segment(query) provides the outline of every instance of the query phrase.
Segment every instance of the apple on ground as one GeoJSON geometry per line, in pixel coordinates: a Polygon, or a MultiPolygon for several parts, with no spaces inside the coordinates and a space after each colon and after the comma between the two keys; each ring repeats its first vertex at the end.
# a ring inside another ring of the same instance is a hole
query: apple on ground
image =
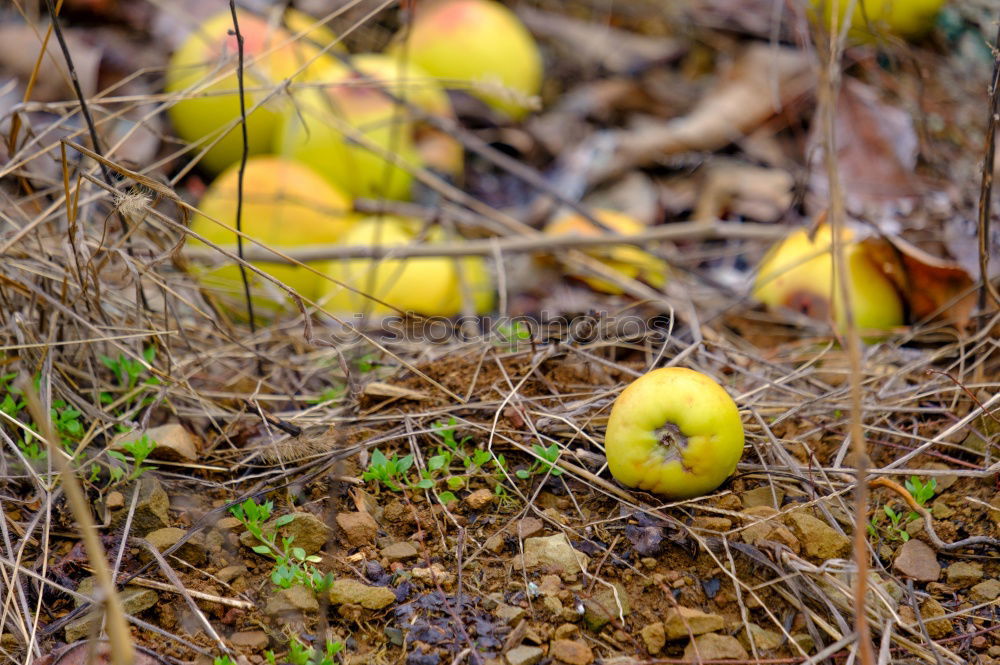
{"type": "Polygon", "coordinates": [[[442,0],[438,2],[416,4],[412,23],[402,29],[388,51],[392,56],[406,57],[432,76],[439,78],[445,87],[466,90],[513,119],[520,119],[531,109],[534,98],[540,91],[542,80],[542,58],[534,39],[515,14],[503,5],[492,0],[442,0]]]}
{"type": "Polygon", "coordinates": [[[609,469],[614,477],[624,485],[645,490],[673,499],[697,497],[713,491],[733,473],[743,452],[744,431],[736,404],[721,385],[706,375],[690,369],[672,367],[653,370],[633,381],[617,398],[612,408],[605,435],[605,450],[609,469]]]}
{"type": "MultiPolygon", "coordinates": [[[[167,110],[177,135],[188,142],[203,141],[207,145],[228,127],[232,127],[202,158],[199,166],[212,173],[217,173],[241,159],[243,149],[237,74],[238,48],[230,11],[226,9],[212,16],[195,29],[171,57],[166,75],[165,92],[183,94],[183,98],[167,110]]],[[[272,152],[274,131],[288,102],[281,91],[254,110],[256,104],[269,96],[275,87],[309,63],[295,81],[307,80],[332,63],[330,56],[321,53],[316,43],[335,41],[333,34],[323,26],[312,29],[305,39],[295,40],[287,30],[249,12],[238,12],[240,31],[244,39],[244,98],[247,115],[248,153],[252,155],[272,152]]],[[[301,31],[311,19],[295,11],[289,14],[289,21],[301,31]]]]}
{"type": "MultiPolygon", "coordinates": [[[[356,220],[346,196],[304,165],[275,156],[258,156],[248,160],[245,175],[241,226],[244,233],[260,243],[281,251],[312,244],[332,244],[338,242],[356,220]]],[[[237,163],[225,171],[213,182],[199,203],[201,213],[194,216],[190,228],[207,240],[235,252],[237,237],[235,232],[238,172],[240,167],[237,163]],[[210,217],[226,225],[222,226],[212,221],[210,217]]],[[[244,295],[239,266],[227,260],[222,266],[197,269],[197,275],[204,288],[218,295],[224,304],[238,312],[244,311],[244,295]]],[[[303,267],[279,262],[256,261],[252,264],[292,288],[302,296],[314,301],[319,295],[321,277],[303,267]]],[[[292,305],[286,291],[248,269],[255,312],[267,318],[292,305]]],[[[244,248],[253,244],[248,240],[244,240],[244,248]]]]}
{"type": "MultiPolygon", "coordinates": [[[[933,27],[936,17],[947,0],[856,0],[851,18],[851,36],[862,41],[869,41],[874,37],[887,33],[908,39],[915,40],[927,34],[933,27]]],[[[837,7],[839,21],[838,26],[842,24],[851,3],[847,0],[811,0],[811,9],[813,13],[822,12],[825,19],[821,24],[824,29],[828,29],[830,21],[837,7]]]]}
{"type": "MultiPolygon", "coordinates": [[[[833,282],[832,232],[828,224],[822,224],[811,239],[806,229],[796,230],[770,250],[760,264],[753,292],[753,296],[771,308],[784,308],[794,310],[816,319],[832,322],[842,333],[847,327],[846,309],[843,304],[840,287],[833,282]]],[[[851,229],[843,229],[842,237],[848,274],[847,281],[856,325],[859,330],[881,331],[904,324],[904,309],[901,297],[884,267],[863,243],[857,242],[851,229]]]]}
{"type": "MultiPolygon", "coordinates": [[[[414,257],[416,258],[352,259],[330,261],[323,270],[333,281],[326,282],[320,304],[331,312],[347,313],[360,312],[375,315],[386,315],[396,311],[372,300],[371,296],[403,312],[411,312],[427,316],[452,316],[462,313],[466,297],[472,311],[484,314],[492,309],[494,298],[493,283],[484,259],[477,257],[414,257]],[[352,287],[362,293],[354,293],[336,282],[352,287]]],[[[351,229],[340,241],[344,246],[403,245],[420,242],[421,224],[418,220],[392,216],[373,216],[364,219],[351,229]]],[[[428,243],[443,242],[443,234],[438,227],[431,227],[423,240],[428,243]]]]}
{"type": "MultiPolygon", "coordinates": [[[[668,273],[668,267],[664,261],[634,246],[626,245],[610,245],[604,249],[586,248],[585,252],[597,258],[626,277],[639,279],[659,289],[665,284],[668,273]]],[[[559,215],[546,225],[545,233],[551,235],[567,235],[596,236],[607,233],[576,212],[559,215]]],[[[592,211],[595,218],[614,231],[624,235],[630,235],[644,231],[647,227],[637,220],[623,213],[606,209],[596,209],[592,211]]],[[[622,290],[616,285],[602,278],[589,275],[576,276],[595,290],[611,294],[621,294],[622,290]]]]}
{"type": "Polygon", "coordinates": [[[411,173],[393,163],[386,155],[393,155],[414,168],[422,166],[420,156],[414,144],[412,123],[405,109],[388,98],[376,85],[337,63],[327,68],[317,79],[324,85],[320,88],[300,90],[295,96],[297,111],[286,114],[276,133],[276,144],[278,153],[298,160],[310,166],[332,183],[354,197],[381,198],[404,200],[409,199],[413,179],[411,173]],[[363,143],[368,141],[374,149],[363,143]]]}

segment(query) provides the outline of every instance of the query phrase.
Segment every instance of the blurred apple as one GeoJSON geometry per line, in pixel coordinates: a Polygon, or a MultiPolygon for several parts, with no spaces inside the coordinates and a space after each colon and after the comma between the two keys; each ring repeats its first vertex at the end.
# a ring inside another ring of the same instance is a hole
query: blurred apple
{"type": "MultiPolygon", "coordinates": [[[[259,156],[248,160],[245,174],[242,219],[242,231],[257,241],[280,251],[311,244],[330,244],[338,242],[355,221],[347,197],[307,167],[290,160],[269,156],[259,156]]],[[[234,231],[236,223],[237,187],[239,164],[224,171],[209,187],[198,206],[202,213],[194,216],[190,228],[210,241],[235,252],[237,237],[234,231]],[[228,225],[229,229],[212,222],[209,217],[228,225]]],[[[203,287],[220,296],[223,302],[239,311],[243,308],[243,288],[238,265],[227,261],[223,266],[196,270],[203,287]]],[[[279,262],[253,261],[253,265],[291,287],[301,295],[314,301],[319,295],[321,278],[305,268],[279,262]]],[[[256,312],[266,316],[273,315],[291,303],[285,291],[251,271],[247,271],[256,312]]],[[[250,240],[244,240],[244,247],[251,246],[250,240]]]]}
{"type": "Polygon", "coordinates": [[[394,57],[408,58],[448,88],[466,89],[493,107],[517,120],[531,110],[530,100],[539,93],[542,81],[542,58],[534,39],[515,14],[504,6],[491,0],[442,0],[432,3],[415,5],[413,22],[398,34],[389,52],[394,57]]]}
{"type": "Polygon", "coordinates": [[[722,386],[706,375],[690,369],[672,367],[653,370],[633,381],[616,399],[609,417],[605,438],[605,450],[609,469],[614,477],[624,485],[645,490],[674,499],[697,497],[713,491],[733,473],[743,452],[744,431],[736,404],[722,386]]]}
{"type": "MultiPolygon", "coordinates": [[[[200,165],[209,172],[215,173],[240,160],[242,153],[242,133],[239,127],[240,107],[237,76],[238,48],[230,11],[224,10],[210,17],[194,31],[171,57],[166,75],[166,92],[171,93],[190,91],[191,96],[181,100],[169,108],[168,113],[178,136],[188,142],[195,142],[207,137],[213,138],[227,126],[234,125],[201,160],[200,165]]],[[[332,63],[329,56],[320,54],[315,42],[334,39],[332,33],[322,26],[314,28],[305,38],[293,42],[291,33],[247,12],[238,12],[240,31],[244,39],[244,98],[247,115],[248,153],[252,155],[270,152],[273,146],[273,134],[288,100],[280,92],[256,109],[252,108],[285,79],[291,77],[305,64],[312,62],[295,81],[307,80],[332,63]]],[[[306,28],[309,18],[295,11],[288,17],[300,29],[306,28]]]]}
{"type": "MultiPolygon", "coordinates": [[[[353,259],[330,261],[324,269],[327,275],[364,293],[379,299],[405,312],[412,312],[428,316],[453,316],[462,312],[463,299],[467,294],[472,309],[479,314],[491,311],[494,300],[494,287],[484,259],[477,257],[419,257],[396,259],[353,259]]],[[[407,245],[417,242],[421,226],[418,220],[390,216],[366,217],[349,231],[340,241],[344,246],[407,245]]],[[[333,282],[326,282],[321,304],[332,312],[364,312],[376,315],[385,315],[394,311],[360,294],[345,289],[333,282]]],[[[443,242],[443,235],[438,227],[432,227],[427,234],[426,243],[443,242]]]]}
{"type": "MultiPolygon", "coordinates": [[[[833,279],[832,231],[825,223],[818,228],[812,240],[805,229],[796,230],[769,251],[760,264],[753,291],[754,297],[770,307],[793,309],[813,318],[833,322],[841,332],[846,329],[846,316],[840,292],[833,279]]],[[[857,242],[849,229],[843,229],[842,237],[848,274],[847,283],[854,310],[854,319],[859,330],[884,330],[903,324],[904,310],[899,293],[874,254],[868,251],[864,244],[857,242]]]]}
{"type": "MultiPolygon", "coordinates": [[[[855,38],[866,39],[886,33],[909,39],[917,39],[927,34],[934,25],[938,13],[947,0],[856,0],[851,18],[851,33],[855,38]]],[[[810,0],[812,9],[822,13],[826,20],[825,28],[836,11],[841,25],[851,2],[847,0],[810,0]]]]}
{"type": "MultiPolygon", "coordinates": [[[[640,279],[659,289],[665,284],[669,268],[664,261],[634,246],[626,245],[609,245],[606,249],[586,248],[585,252],[597,258],[626,277],[640,279]]],[[[545,228],[545,233],[551,235],[567,235],[596,236],[607,233],[577,213],[567,213],[553,219],[545,228]]],[[[604,209],[597,209],[592,212],[594,217],[611,229],[623,235],[630,235],[644,231],[647,227],[637,220],[620,212],[604,209]]],[[[578,277],[596,291],[613,294],[621,294],[622,290],[616,285],[602,278],[588,275],[579,275],[578,277]]]]}
{"type": "Polygon", "coordinates": [[[306,163],[352,197],[383,198],[404,200],[409,198],[413,179],[410,173],[387,160],[384,154],[393,154],[414,166],[422,166],[415,144],[413,126],[404,107],[393,102],[374,84],[337,63],[326,68],[317,78],[324,84],[322,88],[302,90],[295,94],[296,110],[286,114],[276,133],[277,152],[306,163]],[[375,146],[374,150],[355,140],[358,135],[375,146]]]}

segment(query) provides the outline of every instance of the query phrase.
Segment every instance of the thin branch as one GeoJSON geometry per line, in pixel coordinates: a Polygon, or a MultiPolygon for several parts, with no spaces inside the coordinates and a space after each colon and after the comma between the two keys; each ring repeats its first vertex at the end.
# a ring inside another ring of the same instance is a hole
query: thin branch
{"type": "Polygon", "coordinates": [[[989,278],[989,260],[991,240],[990,236],[992,192],[995,163],[995,149],[998,114],[1000,110],[1000,22],[998,22],[997,36],[993,47],[994,59],[994,68],[990,88],[989,112],[986,131],[986,150],[982,165],[982,177],[978,209],[979,263],[983,285],[979,295],[979,308],[985,309],[987,292],[993,300],[1000,307],[1000,296],[989,278]]]}

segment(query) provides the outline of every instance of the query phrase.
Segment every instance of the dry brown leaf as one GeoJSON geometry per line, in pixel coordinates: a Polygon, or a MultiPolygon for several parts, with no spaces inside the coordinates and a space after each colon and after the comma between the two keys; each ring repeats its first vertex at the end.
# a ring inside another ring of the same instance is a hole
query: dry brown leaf
{"type": "Polygon", "coordinates": [[[807,53],[794,49],[757,44],[746,49],[707,94],[687,116],[660,123],[646,125],[638,129],[615,132],[617,149],[613,159],[592,174],[592,182],[599,181],[637,165],[647,164],[668,155],[691,151],[714,151],[740,139],[785,107],[790,101],[814,88],[815,80],[813,61],[807,53]]]}

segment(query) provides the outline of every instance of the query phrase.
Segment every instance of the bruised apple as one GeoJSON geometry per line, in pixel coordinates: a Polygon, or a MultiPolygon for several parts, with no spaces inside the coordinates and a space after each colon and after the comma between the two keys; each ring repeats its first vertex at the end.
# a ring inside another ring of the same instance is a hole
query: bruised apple
{"type": "MultiPolygon", "coordinates": [[[[259,156],[248,160],[245,175],[241,231],[255,240],[280,251],[312,244],[330,244],[338,242],[354,222],[347,197],[307,167],[293,161],[271,156],[259,156]]],[[[236,219],[238,165],[233,165],[213,182],[199,203],[200,213],[193,218],[190,228],[208,240],[235,253],[237,238],[235,231],[236,219]],[[213,222],[209,217],[225,224],[227,228],[213,222]]],[[[220,296],[223,302],[237,310],[242,308],[244,293],[239,267],[229,262],[221,266],[198,270],[198,277],[204,287],[220,296]]],[[[304,297],[314,300],[319,296],[319,277],[305,268],[280,262],[254,261],[253,265],[289,286],[304,297]]],[[[248,269],[252,297],[257,314],[272,315],[289,305],[287,292],[248,269]]],[[[250,241],[244,239],[244,246],[251,246],[250,241]]]]}
{"type": "Polygon", "coordinates": [[[609,468],[613,476],[624,485],[645,490],[674,499],[684,499],[703,495],[717,488],[732,474],[743,452],[744,431],[736,404],[724,389],[710,377],[691,369],[671,367],[653,370],[635,380],[616,399],[609,418],[605,438],[605,449],[609,468]]]}
{"type": "Polygon", "coordinates": [[[542,81],[542,58],[534,39],[514,13],[494,0],[442,0],[437,2],[416,5],[412,24],[400,32],[389,51],[390,55],[407,57],[431,75],[439,78],[446,87],[466,90],[491,106],[515,119],[523,117],[530,109],[530,100],[539,92],[542,81]]]}
{"type": "MultiPolygon", "coordinates": [[[[484,313],[492,308],[494,297],[492,281],[483,259],[478,257],[417,257],[413,258],[351,259],[330,261],[323,270],[328,276],[361,292],[356,294],[331,281],[326,282],[320,304],[330,311],[344,313],[357,312],[384,315],[395,311],[375,302],[361,293],[372,296],[404,312],[412,312],[428,316],[453,316],[462,312],[463,298],[466,293],[475,312],[484,313]]],[[[416,220],[393,216],[365,217],[339,241],[345,246],[406,245],[417,242],[421,224],[416,220]]],[[[438,227],[432,227],[424,242],[433,243],[443,241],[438,227]]]]}
{"type": "MultiPolygon", "coordinates": [[[[770,307],[792,309],[816,319],[834,322],[840,331],[846,330],[847,319],[840,288],[833,281],[832,233],[828,224],[818,228],[812,240],[805,229],[797,230],[771,249],[760,264],[753,293],[756,298],[770,307]]],[[[852,231],[844,229],[842,234],[847,272],[847,284],[851,297],[855,323],[859,330],[885,330],[902,324],[904,320],[904,307],[898,291],[879,263],[878,259],[863,243],[857,242],[852,231]]]]}
{"type": "MultiPolygon", "coordinates": [[[[227,127],[232,127],[203,157],[199,165],[215,174],[241,159],[243,149],[237,76],[238,46],[229,9],[212,16],[195,29],[171,57],[167,71],[165,88],[168,93],[182,93],[186,96],[168,109],[168,113],[177,135],[186,141],[212,140],[227,127]]],[[[331,61],[330,57],[319,53],[318,42],[332,40],[334,35],[322,26],[311,29],[305,39],[293,40],[291,32],[249,12],[238,12],[240,31],[244,39],[244,82],[247,123],[248,155],[271,152],[273,145],[273,134],[287,103],[280,92],[255,109],[255,105],[263,100],[285,79],[293,76],[304,65],[311,62],[295,80],[308,80],[331,61]]],[[[295,11],[287,16],[296,31],[306,29],[309,18],[295,11]]]]}
{"type": "MultiPolygon", "coordinates": [[[[641,280],[657,288],[662,288],[666,281],[668,267],[664,261],[634,246],[626,245],[611,245],[601,250],[589,248],[584,251],[598,258],[607,265],[627,277],[641,280]]],[[[551,235],[568,235],[595,236],[607,233],[577,213],[568,213],[555,218],[545,228],[545,233],[551,235]]],[[[630,216],[612,210],[597,209],[593,211],[594,217],[612,230],[624,235],[636,234],[646,229],[645,225],[630,216]]],[[[612,294],[621,294],[622,290],[618,286],[603,278],[587,275],[578,275],[579,278],[595,290],[612,294]]]]}

